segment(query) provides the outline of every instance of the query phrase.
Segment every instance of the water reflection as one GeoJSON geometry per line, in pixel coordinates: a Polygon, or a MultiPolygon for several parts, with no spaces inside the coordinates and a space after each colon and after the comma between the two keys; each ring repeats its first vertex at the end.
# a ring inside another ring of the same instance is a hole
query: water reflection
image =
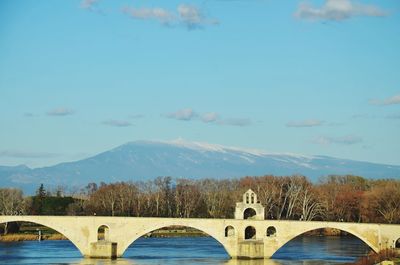
{"type": "Polygon", "coordinates": [[[76,263],[72,263],[74,264],[79,265],[134,265],[138,264],[136,263],[132,260],[121,258],[120,259],[112,260],[94,259],[83,259],[76,263]]]}
{"type": "Polygon", "coordinates": [[[303,263],[288,263],[291,264],[327,264],[348,263],[352,263],[359,257],[365,256],[370,250],[370,248],[358,238],[352,236],[330,237],[310,236],[312,237],[299,237],[293,240],[288,243],[274,254],[273,258],[279,260],[303,260],[303,263]]]}
{"type": "Polygon", "coordinates": [[[226,262],[222,264],[227,265],[280,265],[283,263],[280,263],[274,260],[269,259],[265,259],[247,260],[241,260],[231,259],[226,262]]]}
{"type": "Polygon", "coordinates": [[[233,259],[221,264],[226,265],[323,265],[331,265],[335,264],[336,265],[340,264],[340,262],[321,260],[278,260],[270,259],[248,260],[233,260],[233,259]]]}
{"type": "Polygon", "coordinates": [[[242,260],[230,259],[226,260],[210,259],[202,258],[204,259],[192,259],[162,260],[156,259],[134,260],[130,259],[120,258],[121,259],[113,260],[89,259],[83,259],[79,261],[65,264],[78,265],[134,265],[173,264],[208,265],[273,265],[322,265],[320,264],[329,265],[336,265],[340,263],[334,261],[312,260],[278,260],[268,259],[246,260],[242,260]]]}
{"type": "MultiPolygon", "coordinates": [[[[200,263],[204,264],[209,262],[216,265],[282,265],[282,263],[272,260],[267,259],[247,260],[243,260],[229,259],[225,261],[221,260],[207,260],[205,259],[200,263]]],[[[148,264],[152,261],[141,261],[122,258],[121,259],[113,260],[89,259],[83,259],[77,263],[73,264],[80,265],[135,265],[148,264]]],[[[181,263],[190,264],[194,264],[192,263],[201,260],[192,260],[188,259],[190,260],[185,260],[181,263]]],[[[159,264],[161,263],[156,263],[159,264]]]]}

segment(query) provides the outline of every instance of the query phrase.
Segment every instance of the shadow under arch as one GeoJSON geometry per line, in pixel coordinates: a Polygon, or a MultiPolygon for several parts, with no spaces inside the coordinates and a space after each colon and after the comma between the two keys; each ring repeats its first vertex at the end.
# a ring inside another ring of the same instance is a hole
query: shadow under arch
{"type": "Polygon", "coordinates": [[[122,252],[122,257],[128,248],[138,240],[144,236],[152,232],[162,229],[176,226],[189,228],[197,230],[203,233],[217,242],[224,250],[228,257],[232,257],[222,239],[217,238],[217,237],[212,235],[204,229],[195,225],[191,225],[183,224],[175,223],[177,224],[172,224],[164,225],[166,224],[155,225],[148,228],[142,231],[141,231],[140,235],[138,235],[131,239],[126,246],[123,247],[122,252]]]}
{"type": "MultiPolygon", "coordinates": [[[[379,249],[378,249],[367,239],[361,235],[354,231],[350,231],[347,229],[340,228],[332,226],[322,226],[314,228],[305,230],[304,230],[287,240],[283,241],[279,248],[274,252],[272,256],[274,256],[278,251],[284,247],[289,243],[300,237],[305,236],[306,236],[306,234],[311,232],[320,230],[329,229],[339,230],[340,232],[344,232],[356,238],[364,243],[369,249],[374,251],[375,252],[379,252],[379,249]]],[[[329,237],[329,235],[322,235],[322,237],[329,237]]]]}
{"type": "Polygon", "coordinates": [[[63,233],[62,233],[56,228],[43,222],[38,221],[34,220],[26,220],[26,218],[18,218],[18,216],[16,216],[16,217],[10,220],[4,221],[0,221],[0,224],[2,224],[14,222],[27,223],[34,224],[46,227],[51,229],[55,231],[63,236],[74,245],[74,246],[79,252],[83,257],[84,255],[81,250],[76,243],[63,233]]]}

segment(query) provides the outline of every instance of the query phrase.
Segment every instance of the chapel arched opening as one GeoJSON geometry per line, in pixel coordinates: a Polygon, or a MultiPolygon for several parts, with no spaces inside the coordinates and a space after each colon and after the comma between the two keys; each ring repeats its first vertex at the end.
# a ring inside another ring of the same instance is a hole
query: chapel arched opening
{"type": "Polygon", "coordinates": [[[225,229],[225,237],[231,237],[235,236],[235,231],[234,227],[229,225],[229,227],[228,225],[225,229]]]}
{"type": "Polygon", "coordinates": [[[246,226],[245,233],[245,239],[248,240],[252,239],[256,239],[256,229],[252,226],[248,226],[247,228],[246,226]]]}
{"type": "Polygon", "coordinates": [[[105,225],[102,225],[98,228],[97,233],[97,237],[98,241],[108,241],[110,240],[109,235],[109,227],[105,225]]]}

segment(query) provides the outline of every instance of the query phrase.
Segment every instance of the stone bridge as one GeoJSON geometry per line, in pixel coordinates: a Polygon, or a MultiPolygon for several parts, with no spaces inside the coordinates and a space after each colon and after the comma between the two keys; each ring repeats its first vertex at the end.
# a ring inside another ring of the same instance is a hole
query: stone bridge
{"type": "Polygon", "coordinates": [[[156,229],[172,226],[183,226],[195,228],[211,236],[221,244],[232,258],[269,258],[280,248],[290,240],[308,231],[323,228],[332,228],[341,230],[352,234],[360,239],[376,252],[382,249],[399,247],[400,237],[400,225],[371,224],[336,222],[292,221],[260,220],[246,219],[241,220],[235,219],[198,219],[176,218],[149,218],[127,217],[73,216],[0,216],[0,223],[19,221],[36,223],[54,229],[69,239],[85,257],[106,258],[121,257],[128,246],[140,237],[156,229]],[[105,233],[99,234],[99,228],[105,228],[105,233]]]}
{"type": "Polygon", "coordinates": [[[148,233],[161,228],[173,226],[182,226],[194,228],[207,234],[219,242],[231,258],[269,258],[280,248],[294,238],[306,232],[318,229],[331,228],[347,232],[359,238],[373,250],[377,252],[383,249],[393,248],[400,249],[400,225],[372,224],[337,222],[293,221],[264,220],[264,207],[257,201],[257,196],[251,189],[243,194],[243,201],[236,203],[235,219],[206,219],[184,218],[156,218],[81,216],[0,216],[0,223],[20,221],[36,223],[58,231],[71,241],[85,257],[100,258],[112,258],[121,257],[125,251],[135,240],[148,233]]]}

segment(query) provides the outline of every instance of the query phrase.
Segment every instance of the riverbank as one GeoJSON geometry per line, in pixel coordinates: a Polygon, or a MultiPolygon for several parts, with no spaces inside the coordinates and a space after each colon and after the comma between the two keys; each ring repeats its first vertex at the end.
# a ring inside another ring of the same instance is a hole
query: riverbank
{"type": "Polygon", "coordinates": [[[32,223],[21,222],[17,227],[18,228],[16,231],[5,234],[0,233],[0,242],[7,242],[30,241],[34,241],[39,240],[39,234],[40,236],[40,240],[66,240],[67,238],[61,234],[54,230],[47,227],[32,223]]]}
{"type": "MultiPolygon", "coordinates": [[[[36,234],[14,234],[0,235],[0,242],[10,242],[29,241],[34,241],[39,240],[39,236],[36,232],[36,234]]],[[[52,234],[42,235],[41,236],[40,240],[66,240],[67,238],[61,234],[57,233],[52,234]]]]}
{"type": "Polygon", "coordinates": [[[208,237],[209,235],[203,232],[196,229],[191,228],[177,227],[176,228],[170,229],[160,229],[149,233],[144,236],[145,237],[161,238],[178,237],[208,237]]]}

